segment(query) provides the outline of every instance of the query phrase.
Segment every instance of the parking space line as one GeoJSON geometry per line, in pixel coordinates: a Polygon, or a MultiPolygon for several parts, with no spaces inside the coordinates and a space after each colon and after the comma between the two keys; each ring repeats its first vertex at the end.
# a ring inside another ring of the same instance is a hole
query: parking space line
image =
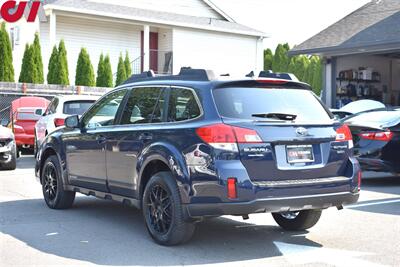
{"type": "Polygon", "coordinates": [[[379,205],[395,203],[400,203],[400,197],[399,199],[395,199],[389,200],[380,201],[365,203],[350,205],[346,206],[346,208],[355,208],[368,206],[379,205]]]}

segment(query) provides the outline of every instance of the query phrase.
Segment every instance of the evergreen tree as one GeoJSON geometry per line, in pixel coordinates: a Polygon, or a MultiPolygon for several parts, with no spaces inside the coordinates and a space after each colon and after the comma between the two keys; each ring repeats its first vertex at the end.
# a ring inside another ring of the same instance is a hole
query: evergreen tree
{"type": "Polygon", "coordinates": [[[264,69],[265,71],[270,70],[272,70],[273,57],[273,53],[272,53],[271,49],[268,49],[264,50],[264,69]]]}
{"type": "Polygon", "coordinates": [[[288,46],[287,44],[281,45],[283,44],[279,44],[276,49],[273,60],[272,66],[272,70],[275,72],[287,72],[290,61],[290,57],[289,59],[287,52],[288,52],[288,46]]]}
{"type": "Polygon", "coordinates": [[[78,58],[76,70],[75,85],[88,86],[95,86],[96,82],[95,81],[95,77],[93,67],[90,60],[90,57],[85,48],[82,48],[81,50],[78,58]]]}
{"type": "Polygon", "coordinates": [[[49,60],[48,66],[47,81],[48,84],[57,84],[58,82],[58,76],[57,78],[59,65],[58,58],[58,50],[56,44],[53,48],[53,50],[51,56],[49,60]]]}
{"type": "Polygon", "coordinates": [[[13,66],[12,49],[10,39],[5,27],[6,26],[5,22],[1,22],[0,33],[0,81],[10,82],[14,82],[14,70],[13,66]]]}
{"type": "Polygon", "coordinates": [[[107,87],[113,87],[113,76],[112,69],[110,61],[110,58],[107,54],[104,60],[104,86],[107,87]]]}
{"type": "Polygon", "coordinates": [[[104,84],[105,84],[104,79],[104,57],[102,53],[101,53],[97,69],[97,71],[96,86],[99,87],[105,87],[104,84]]]}
{"type": "Polygon", "coordinates": [[[318,57],[314,56],[313,56],[309,59],[309,63],[305,73],[304,82],[305,82],[312,86],[313,82],[314,72],[315,74],[316,69],[316,65],[318,61],[318,57]]]}
{"type": "Polygon", "coordinates": [[[315,93],[319,96],[321,92],[323,84],[322,86],[322,62],[320,58],[318,58],[316,62],[316,65],[314,73],[313,78],[312,86],[315,93]]]}
{"type": "Polygon", "coordinates": [[[34,53],[33,49],[34,51],[33,45],[26,44],[22,62],[21,70],[19,78],[19,82],[24,83],[36,83],[37,81],[37,69],[35,65],[34,53]]]}
{"type": "Polygon", "coordinates": [[[36,69],[35,75],[36,73],[37,77],[35,79],[36,83],[42,84],[44,83],[43,64],[42,58],[41,49],[39,38],[39,35],[36,31],[35,35],[34,40],[32,47],[33,56],[36,69]]]}
{"type": "Polygon", "coordinates": [[[117,72],[116,82],[116,86],[120,85],[121,84],[127,79],[126,70],[123,58],[122,59],[122,54],[120,54],[118,65],[117,72]]]}
{"type": "Polygon", "coordinates": [[[58,51],[58,65],[60,69],[59,72],[59,83],[57,84],[68,85],[70,84],[69,79],[69,72],[67,58],[67,53],[65,45],[64,40],[62,39],[59,44],[58,51]]]}
{"type": "Polygon", "coordinates": [[[128,78],[130,77],[132,73],[131,64],[128,52],[127,50],[126,53],[124,62],[126,73],[126,77],[128,78]]]}

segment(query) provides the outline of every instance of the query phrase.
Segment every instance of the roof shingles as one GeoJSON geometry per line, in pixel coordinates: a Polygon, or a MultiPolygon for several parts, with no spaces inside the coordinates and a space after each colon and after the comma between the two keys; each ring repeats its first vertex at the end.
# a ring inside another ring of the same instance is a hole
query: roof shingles
{"type": "Polygon", "coordinates": [[[346,49],[359,48],[368,46],[381,45],[392,43],[400,43],[400,0],[383,0],[379,1],[373,0],[334,24],[299,45],[294,47],[290,52],[291,54],[312,53],[335,51],[346,49]]]}

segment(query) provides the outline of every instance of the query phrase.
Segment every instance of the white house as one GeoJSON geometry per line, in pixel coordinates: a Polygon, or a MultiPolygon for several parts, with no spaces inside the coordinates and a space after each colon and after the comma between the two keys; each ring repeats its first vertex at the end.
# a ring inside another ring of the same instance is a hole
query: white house
{"type": "Polygon", "coordinates": [[[45,71],[46,76],[48,61],[53,47],[63,38],[67,47],[70,78],[71,84],[75,79],[75,71],[77,59],[81,47],[87,48],[96,72],[99,57],[102,52],[110,55],[113,72],[116,72],[119,54],[128,51],[131,60],[134,73],[138,73],[145,70],[151,69],[159,73],[177,73],[182,66],[211,69],[221,74],[226,73],[244,75],[252,70],[259,71],[263,66],[263,43],[264,33],[239,24],[208,0],[50,0],[44,1],[42,15],[48,21],[41,21],[37,20],[33,23],[27,23],[24,17],[16,23],[7,23],[12,37],[15,72],[18,79],[24,48],[27,42],[32,42],[35,31],[39,31],[45,71]]]}

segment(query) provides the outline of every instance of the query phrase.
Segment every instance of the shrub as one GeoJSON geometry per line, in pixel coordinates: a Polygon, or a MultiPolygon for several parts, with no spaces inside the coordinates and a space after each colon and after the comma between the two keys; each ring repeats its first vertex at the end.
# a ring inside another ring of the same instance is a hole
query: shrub
{"type": "Polygon", "coordinates": [[[9,36],[5,28],[6,24],[3,22],[1,23],[0,32],[0,63],[1,61],[0,68],[0,81],[10,82],[14,82],[14,72],[13,63],[12,52],[12,48],[9,36]]]}
{"type": "Polygon", "coordinates": [[[75,85],[88,86],[95,86],[95,77],[93,67],[90,60],[90,57],[85,48],[82,48],[81,50],[78,58],[76,72],[75,85]]]}
{"type": "Polygon", "coordinates": [[[36,83],[37,81],[37,69],[35,65],[34,55],[34,51],[33,45],[26,44],[22,62],[21,70],[19,78],[19,82],[24,83],[36,83]]]}
{"type": "Polygon", "coordinates": [[[117,72],[116,82],[116,86],[120,85],[121,84],[125,81],[127,80],[126,70],[123,58],[122,59],[122,54],[120,54],[118,65],[117,72]]]}
{"type": "Polygon", "coordinates": [[[129,56],[128,51],[126,51],[125,59],[124,61],[126,73],[126,77],[128,78],[132,75],[132,71],[131,64],[129,56]]]}
{"type": "Polygon", "coordinates": [[[64,40],[62,39],[59,44],[58,51],[58,67],[60,68],[59,73],[59,80],[58,84],[64,85],[68,85],[70,84],[69,79],[69,72],[67,58],[67,51],[65,45],[64,40]]]}
{"type": "Polygon", "coordinates": [[[41,49],[39,38],[39,35],[36,31],[35,35],[34,40],[32,47],[32,50],[34,62],[36,70],[35,73],[37,76],[35,79],[36,83],[42,84],[44,83],[43,64],[42,58],[41,49]]]}

